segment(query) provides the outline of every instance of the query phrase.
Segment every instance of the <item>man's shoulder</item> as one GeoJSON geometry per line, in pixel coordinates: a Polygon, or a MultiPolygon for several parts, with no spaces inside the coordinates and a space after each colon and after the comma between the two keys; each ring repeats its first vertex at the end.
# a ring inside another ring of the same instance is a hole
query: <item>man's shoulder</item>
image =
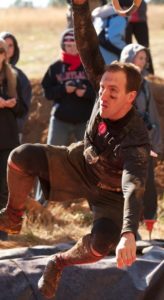
{"type": "Polygon", "coordinates": [[[129,146],[138,146],[147,145],[149,144],[149,140],[148,131],[144,122],[142,118],[137,111],[138,110],[134,110],[133,114],[129,122],[130,129],[125,138],[123,141],[122,146],[126,147],[129,146]]]}

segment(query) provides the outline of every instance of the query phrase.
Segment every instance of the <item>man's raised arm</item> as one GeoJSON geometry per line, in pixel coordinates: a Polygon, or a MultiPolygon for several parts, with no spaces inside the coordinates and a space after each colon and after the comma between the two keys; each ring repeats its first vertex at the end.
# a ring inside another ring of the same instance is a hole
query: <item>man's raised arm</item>
{"type": "Polygon", "coordinates": [[[99,44],[96,32],[92,23],[91,13],[90,12],[88,0],[72,0],[73,13],[74,19],[74,24],[75,36],[78,50],[85,69],[89,80],[90,80],[96,91],[98,92],[100,79],[104,71],[104,61],[99,50],[99,44]]]}

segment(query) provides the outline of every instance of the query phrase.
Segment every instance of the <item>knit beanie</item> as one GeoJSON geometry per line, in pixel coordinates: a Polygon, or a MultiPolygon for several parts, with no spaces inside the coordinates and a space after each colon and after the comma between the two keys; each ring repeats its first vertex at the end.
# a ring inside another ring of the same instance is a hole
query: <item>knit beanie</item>
{"type": "Polygon", "coordinates": [[[2,48],[7,55],[7,52],[8,48],[7,50],[7,45],[4,39],[0,38],[0,48],[1,50],[2,48]]]}
{"type": "Polygon", "coordinates": [[[64,52],[65,50],[64,44],[69,43],[75,43],[74,31],[73,28],[70,28],[65,31],[63,33],[61,37],[61,47],[64,52]]]}

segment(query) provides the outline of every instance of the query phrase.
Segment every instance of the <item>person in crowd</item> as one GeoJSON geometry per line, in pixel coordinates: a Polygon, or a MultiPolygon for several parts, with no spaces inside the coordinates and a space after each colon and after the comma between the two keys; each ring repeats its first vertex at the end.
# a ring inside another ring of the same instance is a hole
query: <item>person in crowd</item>
{"type": "Polygon", "coordinates": [[[20,117],[17,118],[18,128],[19,132],[19,136],[20,142],[22,142],[23,136],[23,131],[25,123],[27,119],[30,107],[30,105],[32,97],[32,89],[30,81],[26,75],[21,69],[17,67],[17,64],[19,60],[20,54],[20,50],[17,39],[16,38],[12,33],[8,32],[0,32],[0,37],[4,39],[6,41],[8,48],[7,57],[8,61],[16,71],[19,79],[22,97],[24,104],[26,107],[25,114],[20,117]]]}
{"type": "Polygon", "coordinates": [[[116,258],[118,267],[129,266],[136,260],[136,245],[135,238],[142,209],[142,200],[147,172],[150,149],[148,134],[144,123],[133,104],[141,83],[141,75],[135,64],[115,62],[105,67],[103,59],[99,51],[97,36],[93,26],[88,1],[84,0],[73,0],[75,31],[77,46],[88,76],[97,94],[97,98],[87,127],[83,141],[74,143],[68,147],[38,144],[25,144],[20,146],[13,151],[8,161],[8,182],[10,193],[7,207],[0,213],[0,229],[13,233],[17,233],[21,230],[22,218],[26,205],[27,196],[33,186],[37,175],[42,183],[46,199],[50,201],[61,201],[87,198],[93,213],[93,224],[90,233],[81,238],[71,249],[65,252],[56,254],[51,257],[38,284],[39,290],[45,297],[50,298],[55,294],[59,283],[63,268],[70,265],[90,263],[98,261],[108,254],[110,250],[116,247],[116,258]]]}
{"type": "MultiPolygon", "coordinates": [[[[7,159],[12,149],[19,145],[17,122],[16,118],[22,116],[26,110],[22,102],[20,87],[18,82],[17,75],[15,71],[7,62],[7,55],[8,51],[7,44],[1,37],[0,39],[0,206],[1,210],[7,203],[8,195],[8,190],[6,178],[7,159]]],[[[4,231],[0,231],[0,239],[4,240],[7,239],[7,235],[4,231]]]]}
{"type": "MultiPolygon", "coordinates": [[[[149,36],[149,31],[147,15],[147,1],[143,0],[140,5],[138,9],[131,14],[129,15],[127,24],[125,37],[126,43],[127,44],[131,44],[133,41],[133,37],[136,39],[137,43],[147,48],[147,52],[149,56],[149,63],[146,68],[147,73],[154,74],[154,68],[152,60],[152,58],[149,47],[150,47],[149,36]]],[[[120,0],[121,5],[124,6],[128,7],[132,4],[132,0],[120,0]]]]}
{"type": "MultiPolygon", "coordinates": [[[[149,169],[148,176],[146,184],[146,188],[143,200],[144,204],[144,208],[143,219],[156,219],[157,211],[157,195],[156,186],[154,178],[154,158],[161,154],[162,148],[162,144],[160,126],[158,113],[149,82],[142,76],[142,82],[140,90],[136,98],[135,105],[146,125],[149,133],[150,142],[151,146],[151,150],[149,162],[149,169]]],[[[131,62],[138,66],[142,75],[145,74],[145,70],[147,66],[149,55],[147,48],[139,44],[132,43],[128,45],[122,50],[120,60],[122,62],[131,62]]]]}
{"type": "Polygon", "coordinates": [[[95,99],[95,93],[87,77],[78,53],[74,36],[74,32],[71,28],[64,31],[61,37],[61,51],[60,58],[50,65],[43,78],[42,85],[46,99],[53,102],[53,106],[51,112],[47,143],[55,145],[68,145],[70,142],[72,134],[77,142],[78,141],[83,139],[86,125],[92,111],[95,99]]]}
{"type": "Polygon", "coordinates": [[[122,50],[126,44],[125,39],[125,32],[127,24],[127,18],[119,15],[115,10],[112,5],[113,4],[108,3],[108,4],[95,8],[92,12],[93,21],[98,37],[100,46],[100,50],[106,64],[108,64],[115,60],[119,60],[120,56],[122,50]]]}
{"type": "MultiPolygon", "coordinates": [[[[54,145],[69,145],[72,139],[75,141],[79,141],[83,139],[86,125],[91,113],[95,99],[95,93],[89,81],[88,80],[80,59],[77,49],[74,36],[74,31],[70,28],[63,32],[61,39],[61,57],[51,64],[46,72],[42,81],[42,85],[46,99],[53,102],[49,125],[47,143],[54,145]]],[[[36,190],[36,198],[40,203],[45,204],[45,200],[39,184],[36,190]]]]}

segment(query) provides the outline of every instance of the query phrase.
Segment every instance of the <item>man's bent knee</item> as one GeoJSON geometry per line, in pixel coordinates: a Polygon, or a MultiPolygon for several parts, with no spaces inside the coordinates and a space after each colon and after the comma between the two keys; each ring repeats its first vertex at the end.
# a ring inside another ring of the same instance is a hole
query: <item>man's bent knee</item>
{"type": "Polygon", "coordinates": [[[110,249],[114,248],[117,244],[119,240],[120,236],[120,231],[117,225],[114,224],[113,221],[107,218],[102,218],[100,219],[95,221],[94,224],[91,234],[91,246],[93,250],[102,255],[105,255],[109,253],[110,249]]]}
{"type": "Polygon", "coordinates": [[[30,159],[29,155],[30,153],[29,148],[31,148],[31,144],[24,144],[19,146],[13,150],[11,152],[8,158],[8,164],[12,167],[19,170],[25,169],[25,165],[26,165],[25,161],[29,161],[30,163],[30,159]]]}

